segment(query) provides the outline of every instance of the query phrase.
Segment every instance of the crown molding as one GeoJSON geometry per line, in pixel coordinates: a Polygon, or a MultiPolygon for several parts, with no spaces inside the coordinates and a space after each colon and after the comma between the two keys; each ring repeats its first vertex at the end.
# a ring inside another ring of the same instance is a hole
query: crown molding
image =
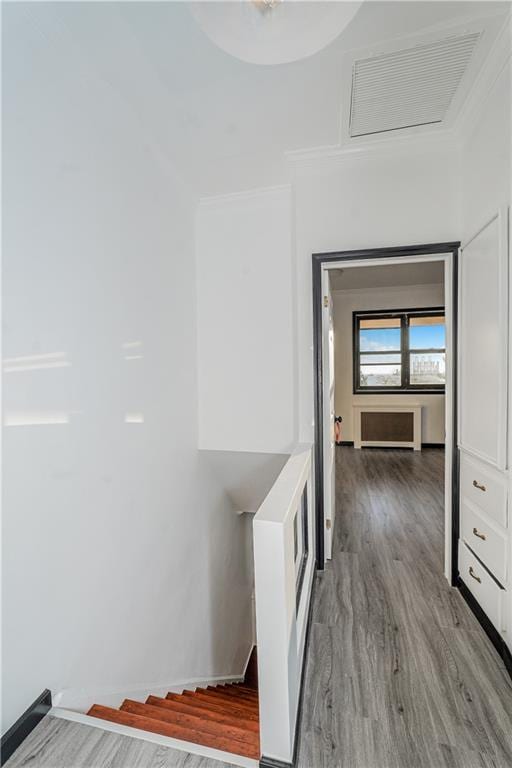
{"type": "Polygon", "coordinates": [[[419,134],[378,139],[362,144],[346,146],[336,145],[331,145],[285,152],[286,160],[293,166],[299,166],[304,163],[322,160],[329,160],[341,162],[362,160],[366,160],[374,158],[444,151],[457,151],[453,133],[447,130],[438,130],[419,134]]]}
{"type": "Polygon", "coordinates": [[[512,54],[512,12],[508,12],[498,32],[494,43],[452,125],[446,128],[438,127],[411,134],[384,135],[365,142],[358,143],[326,145],[289,151],[285,152],[285,158],[293,168],[324,160],[340,162],[422,153],[445,151],[459,152],[471,134],[474,125],[483,112],[488,98],[500,75],[509,62],[512,54]]]}
{"type": "Polygon", "coordinates": [[[477,122],[484,112],[486,104],[500,76],[505,68],[510,65],[512,53],[512,12],[509,11],[499,31],[487,58],[479,72],[474,84],[460,110],[452,129],[453,135],[459,144],[465,144],[472,134],[477,122]]]}
{"type": "Polygon", "coordinates": [[[198,207],[205,207],[214,206],[219,204],[237,201],[251,200],[258,197],[262,197],[271,194],[277,194],[285,192],[291,192],[291,184],[283,184],[233,192],[203,197],[198,200],[198,207]]]}

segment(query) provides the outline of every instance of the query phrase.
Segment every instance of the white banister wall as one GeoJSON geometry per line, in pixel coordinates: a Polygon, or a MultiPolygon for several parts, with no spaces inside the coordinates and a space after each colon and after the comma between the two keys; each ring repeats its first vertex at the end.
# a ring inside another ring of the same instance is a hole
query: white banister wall
{"type": "Polygon", "coordinates": [[[253,521],[255,575],[256,617],[260,713],[260,736],[261,752],[265,757],[286,762],[292,762],[308,616],[315,566],[315,545],[312,482],[312,444],[301,444],[294,450],[258,511],[253,521]],[[301,506],[304,489],[306,489],[307,509],[308,545],[300,597],[297,605],[297,577],[295,560],[294,523],[301,506]]]}

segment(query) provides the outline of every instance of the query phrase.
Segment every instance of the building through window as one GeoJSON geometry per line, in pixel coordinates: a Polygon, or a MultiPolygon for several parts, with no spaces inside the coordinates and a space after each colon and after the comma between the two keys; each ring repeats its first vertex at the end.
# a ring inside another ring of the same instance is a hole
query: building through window
{"type": "Polygon", "coordinates": [[[444,392],[446,373],[445,367],[446,341],[444,308],[355,312],[353,349],[354,355],[354,393],[419,391],[434,392],[444,392]]]}

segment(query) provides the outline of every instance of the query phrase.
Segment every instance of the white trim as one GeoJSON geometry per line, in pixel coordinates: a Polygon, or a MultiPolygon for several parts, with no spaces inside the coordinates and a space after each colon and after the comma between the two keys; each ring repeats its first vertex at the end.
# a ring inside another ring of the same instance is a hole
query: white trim
{"type": "MultiPolygon", "coordinates": [[[[491,48],[476,75],[474,82],[453,118],[452,123],[447,126],[427,127],[419,132],[412,132],[405,129],[398,131],[394,134],[378,134],[372,138],[344,143],[341,136],[338,143],[285,151],[285,158],[293,165],[323,160],[336,160],[340,162],[357,159],[364,160],[377,156],[396,155],[433,151],[460,151],[462,145],[471,134],[478,119],[496,82],[511,56],[511,15],[509,12],[503,19],[491,48]]],[[[492,17],[482,17],[457,26],[466,29],[485,20],[492,23],[492,17]]],[[[436,28],[436,36],[455,28],[451,24],[443,29],[436,28]]],[[[485,27],[483,36],[488,32],[485,27]]]]}
{"type": "Polygon", "coordinates": [[[314,572],[315,550],[315,534],[312,480],[312,445],[298,444],[254,517],[253,526],[257,632],[258,644],[258,669],[260,724],[260,751],[268,757],[288,763],[292,760],[294,737],[296,728],[306,629],[314,572]],[[299,605],[297,607],[297,583],[294,526],[305,488],[307,495],[307,517],[309,540],[308,555],[299,605]]]}
{"type": "Polygon", "coordinates": [[[415,451],[421,451],[422,440],[421,419],[422,406],[417,403],[399,404],[393,405],[373,404],[370,402],[365,402],[352,405],[353,413],[354,448],[359,450],[363,447],[402,447],[411,448],[415,451]],[[401,412],[413,414],[413,441],[398,441],[394,440],[384,441],[377,441],[363,440],[361,437],[361,416],[363,412],[368,413],[399,413],[401,412]]]}
{"type": "MultiPolygon", "coordinates": [[[[458,370],[458,357],[454,360],[452,345],[454,320],[453,315],[453,276],[451,259],[445,258],[445,267],[444,295],[445,303],[445,330],[446,342],[445,365],[445,462],[444,473],[445,477],[444,490],[444,505],[445,509],[444,524],[444,540],[445,544],[444,559],[444,574],[450,585],[452,581],[452,523],[454,511],[452,504],[452,473],[453,455],[456,450],[453,437],[453,428],[455,417],[454,409],[455,387],[455,370],[458,370]]],[[[456,429],[459,421],[455,421],[456,429]]],[[[456,346],[458,351],[458,344],[456,339],[456,346]]]]}
{"type": "Polygon", "coordinates": [[[460,249],[462,253],[479,235],[499,217],[499,210],[493,216],[488,219],[467,241],[462,244],[460,249]]]}
{"type": "Polygon", "coordinates": [[[227,675],[197,678],[166,683],[136,683],[130,686],[109,687],[105,686],[101,687],[63,689],[53,696],[53,702],[56,707],[64,708],[78,712],[86,712],[94,703],[115,707],[119,706],[125,698],[146,698],[150,695],[165,696],[167,692],[181,693],[187,689],[193,690],[198,687],[243,681],[243,672],[238,675],[227,675]]]}
{"type": "Polygon", "coordinates": [[[258,768],[259,761],[208,747],[141,730],[136,728],[115,723],[57,707],[53,707],[48,714],[53,717],[78,723],[121,735],[161,745],[168,748],[205,757],[244,768],[258,768]]]}
{"type": "Polygon", "coordinates": [[[238,191],[216,195],[201,197],[198,201],[198,206],[207,206],[238,201],[251,200],[258,197],[270,194],[276,194],[291,190],[291,183],[284,184],[238,191]]]}
{"type": "Polygon", "coordinates": [[[444,284],[442,283],[421,283],[417,284],[396,286],[386,286],[359,288],[335,289],[330,290],[332,294],[341,295],[355,294],[360,295],[377,290],[380,292],[391,291],[394,293],[409,292],[413,289],[422,288],[420,289],[438,288],[444,284]]]}
{"type": "Polygon", "coordinates": [[[398,136],[387,136],[383,138],[368,141],[364,144],[347,146],[335,145],[329,145],[303,149],[286,151],[285,156],[288,161],[293,164],[307,163],[323,160],[336,160],[340,162],[352,160],[366,160],[377,157],[416,154],[420,152],[438,152],[444,150],[456,151],[458,147],[451,132],[446,131],[433,134],[429,132],[420,135],[398,136]]]}
{"type": "Polygon", "coordinates": [[[452,439],[454,386],[451,338],[451,330],[453,322],[453,311],[451,269],[451,252],[440,254],[425,254],[378,259],[355,259],[350,261],[330,262],[324,262],[321,268],[326,270],[340,268],[344,269],[373,266],[383,266],[393,264],[405,264],[417,262],[424,262],[443,261],[445,265],[445,320],[447,332],[446,353],[445,421],[445,518],[444,522],[445,550],[445,577],[451,585],[452,551],[451,553],[452,539],[451,533],[453,512],[452,503],[452,455],[454,447],[452,439]]]}
{"type": "Polygon", "coordinates": [[[390,265],[401,265],[407,263],[445,261],[450,258],[451,252],[444,254],[418,254],[405,257],[401,256],[381,258],[375,258],[355,259],[350,261],[328,262],[322,263],[322,270],[341,269],[345,270],[351,268],[364,267],[369,266],[382,267],[390,265]]]}
{"type": "Polygon", "coordinates": [[[497,35],[492,48],[477,76],[475,82],[455,120],[453,133],[464,142],[470,137],[480,117],[496,83],[512,54],[511,42],[512,42],[511,14],[509,11],[497,35]]]}

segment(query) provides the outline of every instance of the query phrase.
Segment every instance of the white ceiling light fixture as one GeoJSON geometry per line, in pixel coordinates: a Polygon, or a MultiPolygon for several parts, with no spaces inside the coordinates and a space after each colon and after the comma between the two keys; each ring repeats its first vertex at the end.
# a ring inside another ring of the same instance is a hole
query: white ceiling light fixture
{"type": "Polygon", "coordinates": [[[190,4],[192,14],[207,36],[219,47],[234,57],[251,64],[272,65],[287,63],[306,58],[325,48],[346,28],[361,6],[362,2],[329,1],[317,0],[313,2],[294,2],[290,0],[238,0],[234,2],[199,2],[190,4]]]}

